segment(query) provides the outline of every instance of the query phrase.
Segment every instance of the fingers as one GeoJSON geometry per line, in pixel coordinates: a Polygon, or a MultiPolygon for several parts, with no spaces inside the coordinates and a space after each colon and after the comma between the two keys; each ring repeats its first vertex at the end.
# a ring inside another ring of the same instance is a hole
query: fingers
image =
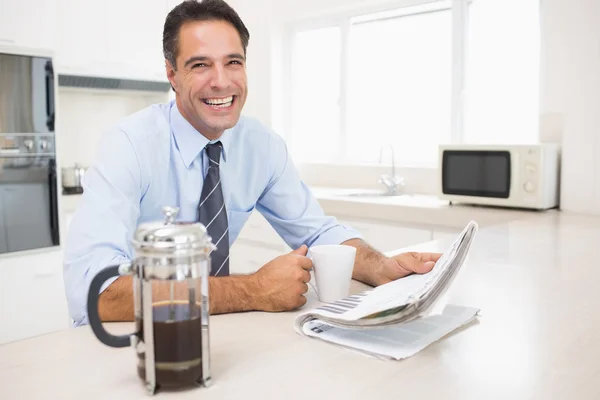
{"type": "Polygon", "coordinates": [[[297,307],[299,308],[303,306],[307,303],[307,298],[304,296],[300,296],[299,303],[298,301],[298,305],[297,307]]]}
{"type": "Polygon", "coordinates": [[[302,289],[300,294],[304,294],[308,292],[308,284],[304,283],[302,285],[302,289]]]}
{"type": "Polygon", "coordinates": [[[435,264],[434,259],[436,260],[440,258],[438,257],[433,259],[429,256],[434,253],[424,253],[428,255],[423,258],[423,253],[405,253],[394,257],[399,266],[408,271],[420,274],[426,273],[431,271],[435,264]]]}
{"type": "Polygon", "coordinates": [[[302,281],[303,283],[307,283],[311,280],[311,276],[309,272],[307,270],[303,270],[302,273],[302,281]]]}
{"type": "Polygon", "coordinates": [[[307,271],[311,269],[312,269],[313,265],[312,261],[310,258],[306,257],[298,257],[298,263],[302,269],[306,270],[307,271]]]}
{"type": "Polygon", "coordinates": [[[302,245],[301,247],[290,252],[289,254],[295,254],[303,256],[306,256],[308,249],[309,248],[305,245],[302,245]]]}
{"type": "Polygon", "coordinates": [[[412,253],[415,257],[416,258],[424,262],[437,262],[441,256],[443,254],[439,253],[412,253]]]}

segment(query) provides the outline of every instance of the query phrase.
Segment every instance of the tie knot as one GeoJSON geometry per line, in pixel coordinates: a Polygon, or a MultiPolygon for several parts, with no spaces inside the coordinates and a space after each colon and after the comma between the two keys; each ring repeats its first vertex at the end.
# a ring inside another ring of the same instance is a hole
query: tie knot
{"type": "Polygon", "coordinates": [[[206,151],[208,156],[211,161],[219,165],[221,152],[222,145],[220,141],[217,142],[211,145],[210,143],[206,145],[206,151]]]}

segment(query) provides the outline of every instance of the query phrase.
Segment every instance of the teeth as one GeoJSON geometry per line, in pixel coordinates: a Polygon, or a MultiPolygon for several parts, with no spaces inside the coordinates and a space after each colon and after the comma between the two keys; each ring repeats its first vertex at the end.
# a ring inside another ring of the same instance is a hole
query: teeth
{"type": "Polygon", "coordinates": [[[206,99],[203,101],[207,104],[212,105],[217,105],[230,104],[233,100],[233,96],[231,96],[226,98],[220,99],[206,99]]]}

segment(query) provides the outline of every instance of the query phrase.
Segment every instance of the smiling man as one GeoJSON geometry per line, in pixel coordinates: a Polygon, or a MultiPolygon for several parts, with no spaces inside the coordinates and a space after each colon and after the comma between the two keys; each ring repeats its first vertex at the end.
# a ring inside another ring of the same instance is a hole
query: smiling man
{"type": "MultiPolygon", "coordinates": [[[[357,248],[353,278],[375,286],[412,274],[429,272],[440,254],[408,253],[388,258],[365,243],[358,232],[325,215],[310,191],[299,177],[282,138],[254,119],[240,116],[248,94],[246,71],[246,53],[249,40],[248,31],[236,12],[222,0],[184,1],[169,13],[164,24],[163,45],[167,76],[176,94],[175,102],[151,106],[122,120],[101,139],[95,162],[85,175],[83,197],[71,224],[66,247],[64,277],[70,313],[76,325],[88,323],[86,310],[87,294],[92,278],[104,268],[130,260],[134,257],[131,241],[137,226],[141,223],[163,219],[162,206],[179,206],[178,220],[199,221],[205,225],[217,248],[212,254],[212,269],[209,284],[211,313],[222,313],[255,310],[285,312],[305,305],[311,260],[306,255],[308,247],[320,244],[346,244],[357,248]],[[294,251],[276,258],[251,275],[230,275],[229,249],[253,210],[260,212],[294,251]]],[[[120,277],[104,286],[99,301],[100,316],[103,321],[128,321],[133,319],[132,281],[130,277],[120,277]]]]}

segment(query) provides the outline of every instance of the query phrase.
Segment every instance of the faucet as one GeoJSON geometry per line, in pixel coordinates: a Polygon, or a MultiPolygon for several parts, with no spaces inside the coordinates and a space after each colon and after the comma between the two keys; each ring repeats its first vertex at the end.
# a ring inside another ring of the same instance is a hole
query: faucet
{"type": "Polygon", "coordinates": [[[383,152],[388,146],[391,150],[392,162],[392,166],[391,175],[382,174],[378,182],[384,184],[387,189],[386,195],[392,195],[403,194],[405,185],[404,178],[396,175],[395,167],[394,150],[391,144],[386,145],[381,147],[380,152],[379,162],[381,165],[382,161],[383,152]]]}

